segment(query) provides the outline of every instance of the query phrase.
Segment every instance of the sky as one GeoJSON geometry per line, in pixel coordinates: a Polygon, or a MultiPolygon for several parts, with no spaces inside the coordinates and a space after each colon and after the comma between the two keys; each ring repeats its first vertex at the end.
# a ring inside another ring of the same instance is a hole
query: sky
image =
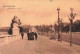
{"type": "Polygon", "coordinates": [[[60,17],[63,21],[64,22],[69,22],[69,18],[68,17],[70,14],[70,8],[73,8],[74,9],[74,13],[76,13],[76,17],[75,17],[74,21],[80,19],[80,0],[0,0],[0,27],[9,26],[10,26],[11,21],[15,15],[16,16],[21,20],[23,26],[24,25],[30,25],[28,24],[33,25],[49,24],[47,25],[52,24],[53,24],[57,22],[58,16],[57,8],[59,7],[60,9],[60,17]]]}

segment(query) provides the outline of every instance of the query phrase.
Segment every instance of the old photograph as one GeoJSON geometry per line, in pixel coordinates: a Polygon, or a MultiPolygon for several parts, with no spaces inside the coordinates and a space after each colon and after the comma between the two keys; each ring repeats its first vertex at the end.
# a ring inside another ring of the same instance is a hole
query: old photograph
{"type": "Polygon", "coordinates": [[[80,54],[80,0],[0,0],[0,54],[80,54]]]}

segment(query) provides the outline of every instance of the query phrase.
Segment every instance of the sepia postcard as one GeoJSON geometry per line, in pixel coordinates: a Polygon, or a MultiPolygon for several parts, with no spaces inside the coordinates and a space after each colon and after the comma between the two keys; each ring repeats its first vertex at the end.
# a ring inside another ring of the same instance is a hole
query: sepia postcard
{"type": "Polygon", "coordinates": [[[80,0],[0,0],[0,54],[80,54],[80,0]]]}

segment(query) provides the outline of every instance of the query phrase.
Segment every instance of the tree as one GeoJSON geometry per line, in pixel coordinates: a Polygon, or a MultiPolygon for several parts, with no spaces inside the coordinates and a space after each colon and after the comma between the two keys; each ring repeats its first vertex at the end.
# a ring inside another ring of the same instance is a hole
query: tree
{"type": "MultiPolygon", "coordinates": [[[[73,25],[76,27],[74,28],[75,30],[75,32],[80,32],[80,20],[76,20],[73,25]]],[[[74,31],[74,30],[73,30],[73,31],[74,31]]]]}
{"type": "Polygon", "coordinates": [[[73,12],[73,10],[75,9],[71,8],[70,9],[71,12],[69,17],[70,23],[70,46],[72,46],[72,31],[73,21],[75,17],[76,13],[73,12]]]}

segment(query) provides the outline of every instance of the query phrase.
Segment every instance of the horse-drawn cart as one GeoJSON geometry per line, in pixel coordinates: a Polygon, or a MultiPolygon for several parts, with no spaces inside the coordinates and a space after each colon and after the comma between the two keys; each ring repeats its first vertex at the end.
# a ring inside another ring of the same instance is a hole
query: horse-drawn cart
{"type": "Polygon", "coordinates": [[[27,33],[28,40],[34,40],[34,32],[29,32],[31,33],[27,33]]]}

